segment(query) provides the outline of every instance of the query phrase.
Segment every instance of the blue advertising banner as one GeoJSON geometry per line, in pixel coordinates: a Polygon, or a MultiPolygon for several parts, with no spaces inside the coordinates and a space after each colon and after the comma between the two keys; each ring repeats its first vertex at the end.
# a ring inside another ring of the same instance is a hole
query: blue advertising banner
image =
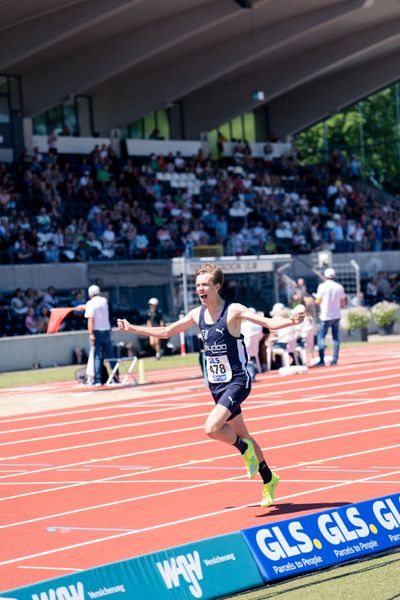
{"type": "Polygon", "coordinates": [[[211,599],[263,585],[264,581],[245,541],[239,532],[227,535],[211,538],[100,567],[6,592],[0,592],[0,600],[93,600],[99,598],[114,600],[176,600],[211,599]]]}
{"type": "Polygon", "coordinates": [[[263,526],[241,530],[256,560],[265,581],[270,581],[298,575],[370,554],[380,552],[400,545],[400,495],[395,494],[293,519],[278,522],[263,526]]]}

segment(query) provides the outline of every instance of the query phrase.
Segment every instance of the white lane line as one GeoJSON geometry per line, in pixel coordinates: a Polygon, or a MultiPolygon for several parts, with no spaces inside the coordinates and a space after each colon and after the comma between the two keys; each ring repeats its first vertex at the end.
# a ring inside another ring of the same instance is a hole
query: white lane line
{"type": "MultiPolygon", "coordinates": [[[[126,424],[126,426],[140,426],[162,422],[163,423],[183,419],[179,416],[177,417],[172,417],[154,420],[141,421],[130,424],[126,424]]],[[[287,416],[293,414],[301,414],[304,412],[314,412],[326,410],[333,410],[335,406],[330,406],[317,409],[312,409],[304,411],[298,411],[278,414],[277,417],[287,416]]],[[[207,412],[194,414],[185,416],[185,418],[194,418],[200,416],[206,416],[210,413],[208,409],[207,412]]],[[[351,403],[345,404],[341,406],[337,406],[336,408],[346,407],[350,407],[354,405],[352,401],[351,403]]],[[[248,410],[257,410],[258,406],[249,406],[248,410]]],[[[159,414],[160,410],[159,408],[148,412],[159,414]]],[[[290,400],[286,401],[282,401],[281,404],[291,404],[290,400]]],[[[263,394],[254,394],[253,397],[263,397],[263,394]]],[[[135,416],[130,413],[126,413],[122,416],[135,416]]],[[[276,415],[269,415],[264,418],[274,418],[276,415]]],[[[367,399],[365,402],[373,402],[374,400],[367,399]]],[[[267,408],[270,402],[267,402],[265,405],[267,408]]],[[[176,410],[181,409],[181,407],[176,407],[176,410]]],[[[61,423],[58,425],[62,426],[65,424],[61,423]]],[[[143,411],[144,414],[149,414],[145,411],[143,411]]],[[[119,418],[118,414],[115,418],[119,418]]],[[[0,459],[1,460],[8,460],[6,459],[0,459]]],[[[136,413],[141,415],[142,413],[136,413]]],[[[376,401],[381,401],[380,399],[376,401]]]]}
{"type": "Polygon", "coordinates": [[[55,466],[51,463],[7,463],[3,462],[0,464],[1,466],[12,467],[50,467],[55,466]]]}
{"type": "Polygon", "coordinates": [[[114,469],[129,470],[127,469],[136,470],[147,470],[151,468],[151,466],[137,465],[119,465],[109,464],[105,465],[99,464],[91,464],[91,469],[105,468],[110,469],[114,469]]]}
{"type": "MultiPolygon", "coordinates": [[[[162,418],[148,421],[124,423],[116,425],[110,425],[103,427],[91,429],[85,429],[63,433],[59,433],[45,436],[19,439],[0,443],[0,447],[8,447],[14,445],[36,442],[53,439],[58,439],[82,435],[86,435],[94,433],[107,432],[145,426],[155,424],[177,421],[182,421],[182,415],[176,417],[162,418]]],[[[147,437],[178,433],[183,431],[201,429],[203,425],[195,426],[189,429],[180,429],[154,433],[146,434],[147,437]]],[[[188,415],[184,420],[200,417],[206,417],[210,411],[205,412],[188,415]]],[[[260,406],[252,406],[248,410],[257,410],[260,406]]],[[[294,413],[288,413],[285,415],[279,415],[279,417],[292,415],[294,413]]],[[[396,412],[396,409],[387,412],[396,412]]],[[[268,416],[272,419],[272,414],[268,416]]],[[[303,412],[299,411],[300,415],[303,412]]]]}
{"type": "MultiPolygon", "coordinates": [[[[82,407],[71,410],[59,409],[55,412],[43,412],[39,414],[20,417],[4,418],[0,418],[0,425],[10,423],[42,420],[47,420],[54,417],[59,419],[71,415],[80,415],[88,413],[92,414],[101,412],[114,411],[118,409],[124,409],[127,407],[136,407],[141,405],[141,401],[139,400],[133,403],[131,399],[126,399],[128,400],[113,404],[113,403],[98,406],[94,405],[90,407],[82,407]]],[[[195,394],[185,395],[185,399],[189,397],[198,397],[199,393],[195,394]]],[[[198,388],[202,390],[203,394],[207,394],[207,391],[203,385],[198,388]]],[[[142,402],[152,402],[151,398],[147,399],[142,402]]],[[[168,392],[164,392],[169,400],[170,398],[168,392]]],[[[181,394],[180,396],[176,396],[176,399],[182,398],[181,394]]],[[[142,390],[145,395],[147,390],[142,390]]],[[[161,400],[155,399],[154,402],[157,402],[161,400]]]]}
{"type": "MultiPolygon", "coordinates": [[[[320,388],[326,389],[331,388],[337,388],[340,386],[352,386],[356,384],[362,384],[368,382],[378,381],[382,380],[386,380],[389,378],[384,376],[385,377],[363,378],[365,379],[354,380],[351,382],[337,382],[330,384],[322,384],[318,386],[308,387],[301,387],[293,389],[287,390],[283,392],[276,391],[265,394],[268,400],[270,396],[282,395],[280,394],[284,393],[289,394],[306,392],[316,390],[320,388]]],[[[344,394],[361,393],[365,392],[365,388],[358,390],[340,390],[335,394],[330,395],[344,394]]],[[[378,389],[386,389],[400,386],[400,383],[393,383],[385,386],[370,388],[375,390],[378,389]]],[[[322,398],[327,397],[327,395],[323,393],[322,398]]]]}
{"type": "Polygon", "coordinates": [[[128,531],[133,532],[137,529],[127,528],[111,528],[89,527],[72,527],[68,525],[66,526],[48,526],[47,531],[51,533],[61,530],[64,531],[66,530],[71,531],[128,531]]]}
{"type": "Polygon", "coordinates": [[[35,385],[31,386],[24,386],[4,389],[4,388],[0,389],[0,393],[2,393],[6,394],[11,392],[15,392],[23,391],[21,392],[32,391],[36,392],[44,391],[48,391],[53,389],[52,387],[48,386],[38,386],[35,385]]]}
{"type": "Polygon", "coordinates": [[[91,469],[89,468],[59,468],[61,469],[56,469],[57,471],[68,472],[85,471],[91,471],[91,469]]]}
{"type": "MultiPolygon", "coordinates": [[[[92,483],[97,485],[108,484],[114,485],[129,484],[133,485],[145,483],[146,484],[169,484],[173,483],[177,484],[200,483],[211,483],[215,480],[209,478],[183,479],[167,479],[144,479],[126,480],[121,482],[117,481],[105,481],[99,480],[92,483]]],[[[292,482],[299,483],[323,483],[321,482],[331,483],[341,481],[349,481],[349,479],[344,479],[340,478],[330,479],[321,478],[315,479],[304,478],[298,479],[289,479],[285,478],[283,482],[288,483],[292,482]]],[[[245,484],[260,484],[260,480],[256,479],[249,481],[247,478],[228,481],[226,483],[245,484]]],[[[50,482],[35,482],[33,483],[28,481],[26,482],[15,482],[9,485],[17,486],[22,485],[26,486],[31,485],[45,485],[50,482]]],[[[375,482],[381,484],[399,484],[400,480],[397,481],[387,480],[375,482]]],[[[51,483],[70,483],[61,481],[56,482],[51,483]]],[[[231,469],[235,471],[239,469],[231,469]]],[[[3,483],[2,485],[7,485],[3,483]]]]}
{"type": "MultiPolygon", "coordinates": [[[[379,348],[378,353],[376,348],[370,352],[352,352],[350,356],[343,355],[340,365],[334,371],[341,372],[347,369],[356,370],[363,370],[370,365],[376,368],[377,362],[393,362],[393,358],[400,356],[389,352],[384,352],[383,348],[379,348]],[[366,359],[361,363],[354,363],[354,356],[362,357],[366,359]]],[[[71,382],[61,382],[56,385],[50,386],[37,386],[39,385],[1,389],[0,394],[7,394],[11,392],[28,391],[36,392],[37,391],[46,391],[51,390],[57,392],[66,388],[71,389],[71,382]]],[[[185,376],[194,373],[197,367],[182,367],[178,372],[185,376]]],[[[171,381],[167,382],[160,382],[160,384],[153,384],[151,388],[156,389],[155,386],[160,385],[171,385],[171,381]]],[[[156,372],[148,371],[153,375],[159,374],[156,372]]],[[[177,371],[171,370],[172,375],[177,371]]],[[[192,387],[195,384],[191,383],[192,387]]]]}
{"type": "MultiPolygon", "coordinates": [[[[0,435],[36,430],[54,428],[63,428],[66,426],[92,422],[97,421],[108,421],[120,419],[127,417],[134,419],[142,415],[149,415],[153,413],[159,414],[160,406],[151,410],[137,411],[133,411],[111,415],[67,421],[63,421],[42,425],[34,425],[29,427],[25,427],[0,431],[0,435]]],[[[257,405],[262,405],[262,407],[275,406],[279,403],[280,404],[300,403],[303,400],[288,400],[278,401],[273,399],[266,401],[264,394],[257,394],[253,393],[247,401],[247,406],[252,404],[257,405]],[[259,400],[255,400],[255,398],[263,398],[259,400]]],[[[169,411],[179,411],[199,407],[200,402],[175,405],[169,408],[169,411]]],[[[207,392],[205,401],[200,403],[207,406],[207,410],[210,406],[209,399],[209,395],[207,392]]],[[[152,421],[145,421],[135,423],[141,425],[159,422],[156,420],[152,421]]],[[[365,398],[364,400],[380,402],[383,398],[365,398]]],[[[162,422],[174,420],[174,416],[159,420],[162,422]]],[[[192,418],[198,415],[185,415],[185,418],[192,418]]],[[[209,410],[205,413],[199,413],[200,416],[209,414],[209,410]]],[[[354,406],[354,400],[347,406],[354,406]]],[[[344,402],[349,401],[345,398],[339,400],[344,402]]],[[[179,415],[175,420],[182,419],[179,415]]],[[[62,417],[62,413],[57,416],[62,417]]],[[[163,404],[163,409],[166,407],[163,404]]]]}
{"type": "Polygon", "coordinates": [[[396,469],[400,469],[400,466],[374,466],[370,468],[380,469],[384,470],[385,469],[390,469],[388,470],[396,469]]]}
{"type": "MultiPolygon", "coordinates": [[[[328,470],[330,471],[328,472],[379,472],[379,470],[375,469],[350,469],[336,468],[332,468],[328,470]]],[[[312,472],[319,471],[327,472],[327,469],[322,467],[318,468],[317,468],[312,467],[312,472]]],[[[302,471],[307,471],[311,469],[307,467],[303,468],[298,469],[302,471]]]]}
{"type": "MultiPolygon", "coordinates": [[[[69,425],[75,425],[97,421],[109,421],[126,418],[127,417],[134,419],[141,415],[148,415],[153,413],[160,414],[160,408],[158,407],[152,410],[136,411],[132,411],[111,415],[104,417],[96,417],[85,419],[66,421],[42,425],[34,425],[29,427],[25,427],[0,431],[1,436],[2,435],[25,432],[28,431],[53,428],[63,428],[69,425]]],[[[171,405],[170,411],[186,410],[189,408],[199,408],[199,403],[189,403],[184,405],[171,405]]],[[[163,420],[173,420],[172,416],[163,420]]],[[[175,418],[178,419],[182,419],[182,415],[175,418]]],[[[146,424],[146,422],[142,422],[142,424],[146,424]]]]}
{"type": "MultiPolygon", "coordinates": [[[[364,377],[360,379],[349,379],[348,374],[336,373],[327,377],[315,377],[309,378],[308,375],[301,376],[295,381],[307,384],[301,387],[292,387],[295,382],[289,378],[285,378],[281,380],[276,380],[276,378],[266,379],[256,384],[254,389],[266,388],[268,391],[273,386],[273,391],[265,393],[264,397],[276,396],[276,395],[306,392],[312,390],[351,386],[361,383],[386,380],[391,378],[397,377],[398,369],[398,365],[391,367],[386,367],[368,370],[369,375],[375,372],[380,374],[384,372],[396,372],[381,376],[369,377],[364,377]],[[345,381],[335,381],[332,383],[325,383],[326,380],[339,379],[345,377],[345,381]]],[[[397,387],[399,385],[394,383],[391,387],[397,387]]],[[[342,393],[350,393],[346,389],[342,393]]],[[[354,375],[357,376],[361,375],[361,372],[354,375]]],[[[160,400],[161,403],[166,398],[164,398],[160,400]]],[[[359,392],[363,390],[355,390],[359,392]]],[[[153,401],[158,403],[158,400],[153,401]]]]}
{"type": "MultiPolygon", "coordinates": [[[[216,516],[218,515],[254,507],[254,504],[247,504],[229,508],[225,507],[221,510],[189,517],[173,521],[150,526],[134,531],[124,532],[94,540],[91,540],[54,549],[6,560],[0,562],[0,566],[19,562],[30,559],[66,551],[116,539],[132,535],[142,534],[151,531],[158,530],[178,525],[216,516]]],[[[303,491],[281,497],[279,501],[286,500],[333,489],[357,484],[363,482],[370,482],[385,476],[383,475],[375,475],[370,477],[352,481],[340,482],[330,485],[303,491]]],[[[387,475],[398,475],[400,471],[395,471],[387,475]]],[[[196,488],[201,486],[192,486],[196,488]]]]}
{"type": "MultiPolygon", "coordinates": [[[[97,407],[84,408],[66,411],[62,410],[51,413],[5,419],[0,419],[0,425],[7,423],[24,421],[43,420],[53,417],[60,418],[64,418],[69,415],[110,411],[128,406],[140,407],[142,402],[139,400],[133,404],[131,400],[126,400],[128,404],[124,403],[97,407]]],[[[269,390],[271,386],[276,387],[289,387],[293,385],[295,381],[286,379],[282,380],[264,374],[262,380],[257,383],[254,389],[259,390],[265,388],[269,390]]],[[[182,400],[182,394],[175,396],[166,393],[165,397],[153,399],[149,398],[142,401],[150,405],[156,404],[165,401],[178,400],[182,400]]],[[[348,374],[336,372],[327,376],[313,376],[312,380],[308,380],[309,384],[334,378],[343,378],[348,374]]],[[[398,366],[370,369],[368,373],[397,370],[398,366]]],[[[202,383],[198,387],[201,396],[209,397],[207,390],[202,383]]],[[[185,394],[184,398],[199,397],[199,392],[191,394],[185,394]]],[[[313,389],[315,385],[311,385],[306,388],[301,388],[301,390],[309,389],[313,389]]],[[[376,367],[376,362],[372,362],[370,367],[376,367]]],[[[287,391],[300,391],[299,388],[287,391]]],[[[341,384],[345,385],[350,382],[344,382],[341,384]]],[[[57,426],[57,424],[52,424],[51,426],[57,426]]],[[[354,373],[354,365],[352,369],[354,373]]],[[[45,427],[50,426],[46,424],[45,427]]]]}
{"type": "MultiPolygon", "coordinates": [[[[30,471],[30,475],[45,472],[51,471],[55,471],[56,469],[73,467],[84,466],[86,467],[88,464],[88,460],[67,464],[47,467],[30,471]]],[[[149,452],[168,451],[175,448],[180,448],[190,446],[200,445],[204,444],[211,443],[211,440],[206,439],[186,444],[159,449],[155,449],[145,452],[147,453],[149,452]]],[[[116,455],[112,457],[108,457],[107,460],[116,460],[120,458],[125,458],[129,457],[136,456],[137,452],[133,452],[120,455],[116,455]]],[[[6,476],[0,476],[0,479],[4,479],[6,478],[9,482],[12,477],[19,475],[17,474],[13,474],[6,476]]],[[[269,432],[269,430],[263,430],[262,433],[269,432]]],[[[99,462],[94,460],[91,462],[99,462]]],[[[116,477],[124,477],[120,475],[116,477]]],[[[234,454],[230,454],[232,455],[227,456],[234,456],[234,454]]],[[[75,484],[71,484],[72,487],[75,484]]],[[[320,411],[318,409],[316,412],[320,411]]]]}
{"type": "MultiPolygon", "coordinates": [[[[96,410],[110,410],[113,408],[118,408],[119,406],[111,407],[104,408],[106,407],[97,408],[96,410]]],[[[252,398],[259,397],[264,397],[264,394],[253,394],[250,399],[250,403],[252,398]]],[[[63,412],[54,414],[53,416],[62,417],[67,413],[63,412]]],[[[81,413],[83,411],[69,411],[68,415],[69,414],[76,414],[77,412],[81,413]]],[[[86,409],[85,412],[89,412],[93,413],[93,409],[86,409]]],[[[63,422],[59,424],[53,424],[53,426],[63,426],[63,422]]],[[[156,400],[158,402],[162,402],[167,399],[156,400]]],[[[260,388],[265,386],[259,386],[255,389],[260,390],[260,388]]],[[[181,407],[176,407],[177,411],[181,409],[181,407]]],[[[119,417],[119,415],[115,415],[115,419],[119,417]]],[[[198,397],[198,394],[194,394],[192,395],[198,397]]],[[[26,421],[26,419],[16,419],[18,420],[22,420],[26,421]]],[[[154,409],[154,412],[157,412],[158,409],[154,409]]],[[[146,411],[142,411],[142,412],[146,414],[146,411]]],[[[123,407],[125,405],[119,405],[123,407]]],[[[391,387],[390,385],[386,387],[391,387]]],[[[169,396],[169,401],[171,398],[169,396]]],[[[197,403],[193,405],[194,407],[197,403]]],[[[176,409],[174,407],[172,410],[176,409]]],[[[41,416],[37,418],[42,418],[41,416]]],[[[327,396],[322,396],[325,397],[327,396]]]]}
{"type": "Polygon", "coordinates": [[[35,399],[33,399],[29,398],[28,400],[29,402],[34,404],[35,403],[48,402],[54,400],[54,397],[52,396],[45,396],[35,399]]]}
{"type": "MultiPolygon", "coordinates": [[[[61,420],[54,423],[47,423],[44,425],[32,425],[28,427],[20,427],[16,429],[9,429],[2,431],[0,430],[1,435],[8,433],[18,433],[24,431],[29,431],[39,429],[46,429],[59,427],[63,427],[66,425],[77,425],[81,423],[89,423],[95,421],[106,421],[116,419],[122,419],[126,417],[130,417],[135,418],[139,415],[144,415],[161,412],[159,405],[154,408],[154,404],[158,404],[164,400],[169,402],[175,398],[169,396],[168,398],[138,402],[135,406],[135,408],[140,408],[148,406],[151,407],[151,410],[136,410],[123,413],[117,413],[101,417],[93,417],[89,419],[76,419],[69,421],[61,420]]],[[[182,405],[171,404],[169,410],[173,411],[178,410],[182,410],[183,408],[199,406],[199,402],[186,402],[186,404],[182,405]]],[[[61,410],[52,416],[62,419],[66,414],[61,410]]],[[[190,398],[194,398],[200,396],[197,394],[191,394],[184,397],[185,401],[190,398]]],[[[182,396],[177,396],[176,400],[182,400],[182,396]]],[[[46,415],[42,416],[42,419],[47,416],[46,415]]]]}
{"type": "MultiPolygon", "coordinates": [[[[353,394],[358,393],[364,393],[367,391],[373,391],[391,389],[394,387],[399,387],[400,385],[396,383],[382,386],[377,386],[369,388],[364,388],[358,392],[348,391],[344,392],[342,391],[335,393],[319,395],[303,399],[302,398],[294,402],[305,403],[309,401],[326,401],[328,398],[330,402],[331,400],[345,393],[349,396],[353,396],[353,394]]],[[[361,399],[354,398],[354,402],[357,403],[361,401],[361,399]]],[[[384,402],[389,400],[383,397],[380,401],[384,402]]]]}
{"type": "MultiPolygon", "coordinates": [[[[182,418],[179,416],[177,417],[172,417],[151,421],[143,421],[139,422],[140,425],[147,425],[153,423],[168,421],[179,420],[182,418]]],[[[135,415],[130,413],[125,414],[122,416],[130,416],[134,417],[140,414],[147,414],[151,412],[159,413],[159,408],[149,411],[143,411],[135,415]]],[[[379,386],[377,387],[365,388],[363,392],[370,391],[379,390],[388,388],[392,388],[394,386],[379,386]]],[[[253,393],[249,399],[249,407],[255,398],[265,398],[265,395],[259,393],[255,394],[253,393]]],[[[13,444],[21,443],[29,440],[17,440],[12,442],[4,442],[0,445],[7,445],[7,443],[13,444]]],[[[114,428],[118,428],[132,426],[136,426],[137,423],[133,423],[131,424],[123,424],[118,426],[114,426],[114,428]]],[[[329,396],[338,396],[335,392],[334,394],[325,394],[320,398],[326,398],[329,396]]],[[[33,440],[48,439],[52,437],[57,437],[57,435],[49,436],[49,438],[32,438],[33,440]]],[[[288,400],[280,401],[285,404],[289,404],[294,401],[288,400]]],[[[78,432],[70,432],[72,433],[60,434],[61,435],[74,435],[74,433],[80,433],[78,432]]],[[[65,422],[67,423],[61,423],[56,426],[63,426],[71,423],[65,422]]],[[[188,415],[187,419],[197,416],[195,415],[188,415]]],[[[301,399],[297,399],[296,402],[300,402],[305,401],[301,399]]],[[[175,409],[178,410],[182,410],[181,405],[175,409]]],[[[100,431],[103,429],[99,428],[91,431],[100,431]]],[[[11,431],[1,433],[15,433],[12,429],[11,431]]],[[[207,413],[199,413],[199,416],[205,415],[207,413]]],[[[312,399],[318,399],[319,397],[318,395],[312,399]]],[[[87,430],[83,430],[82,433],[86,433],[87,430]]],[[[117,419],[121,415],[116,415],[117,419]]],[[[377,401],[381,399],[373,399],[377,401]]],[[[192,406],[197,406],[197,404],[192,406]]],[[[270,416],[273,418],[273,415],[270,416]]],[[[113,426],[110,426],[111,429],[113,426]]],[[[349,394],[352,392],[348,392],[349,394]]],[[[310,400],[309,398],[306,400],[310,400]]],[[[26,428],[29,430],[30,428],[26,428]]],[[[32,429],[36,428],[34,427],[32,429]]]]}
{"type": "Polygon", "coordinates": [[[16,568],[23,569],[43,570],[60,571],[75,572],[79,572],[84,571],[84,569],[76,568],[59,567],[39,566],[18,565],[18,567],[16,568]]]}
{"type": "MultiPolygon", "coordinates": [[[[21,455],[13,455],[6,460],[13,460],[24,457],[36,456],[51,453],[65,452],[74,449],[102,446],[124,442],[131,442],[136,440],[156,438],[167,435],[175,435],[186,432],[198,431],[202,429],[202,425],[197,426],[187,427],[182,428],[131,436],[116,438],[72,446],[42,450],[21,455]]],[[[395,413],[400,412],[400,408],[392,410],[361,414],[309,422],[282,427],[269,429],[268,432],[281,431],[302,427],[306,427],[339,421],[369,417],[395,413]]],[[[12,445],[16,444],[41,441],[45,439],[56,439],[70,436],[75,434],[58,434],[56,435],[33,439],[21,440],[4,445],[12,445]]],[[[260,421],[260,417],[250,417],[246,421],[260,421]]],[[[93,432],[88,430],[80,433],[86,435],[93,432]]],[[[93,431],[107,431],[108,427],[102,429],[93,431]]],[[[391,424],[390,427],[400,426],[398,424],[391,424]]],[[[108,429],[120,428],[120,426],[116,426],[108,429]]],[[[267,429],[261,432],[266,433],[267,429]]],[[[159,451],[157,448],[153,451],[159,451]]],[[[62,468],[61,464],[58,468],[62,468]]]]}
{"type": "MultiPolygon", "coordinates": [[[[214,484],[238,479],[243,479],[245,475],[241,475],[230,478],[192,485],[140,496],[136,496],[102,504],[96,505],[91,505],[59,513],[32,518],[27,520],[0,525],[0,529],[6,529],[63,516],[91,511],[112,506],[125,504],[147,499],[194,489],[199,487],[203,487],[214,484]]],[[[369,454],[373,452],[385,451],[400,447],[400,443],[394,445],[377,448],[320,459],[307,463],[312,464],[340,459],[369,454]]],[[[178,465],[173,465],[153,469],[151,473],[159,472],[188,465],[186,462],[178,465]]],[[[298,464],[295,464],[280,468],[279,471],[298,468],[298,464]]],[[[389,472],[373,477],[386,477],[394,473],[389,472]]],[[[266,449],[271,450],[281,448],[284,446],[277,446],[266,449]]],[[[298,443],[302,444],[311,442],[311,439],[298,443]]],[[[78,487],[79,483],[74,485],[65,487],[78,487]]],[[[129,474],[130,477],[135,477],[135,474],[129,474]]],[[[395,474],[400,473],[400,471],[396,471],[395,474]]],[[[227,455],[231,457],[235,455],[227,455]]]]}

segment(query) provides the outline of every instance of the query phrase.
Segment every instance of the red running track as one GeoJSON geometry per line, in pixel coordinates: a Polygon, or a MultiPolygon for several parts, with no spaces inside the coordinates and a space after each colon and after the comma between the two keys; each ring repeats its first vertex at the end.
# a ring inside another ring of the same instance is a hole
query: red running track
{"type": "MultiPolygon", "coordinates": [[[[268,462],[281,476],[275,505],[266,510],[258,507],[261,491],[260,479],[250,481],[245,478],[242,459],[235,449],[205,438],[203,424],[211,406],[210,397],[202,379],[162,383],[138,388],[87,393],[92,404],[0,419],[0,592],[6,590],[203,538],[397,492],[400,488],[399,415],[400,411],[399,344],[364,347],[343,351],[340,366],[311,370],[303,376],[281,377],[276,372],[259,376],[244,407],[246,420],[252,432],[264,449],[268,462]]],[[[24,399],[38,390],[33,387],[24,391],[24,399]]],[[[58,393],[65,393],[65,385],[60,385],[58,393]]],[[[190,379],[195,373],[189,369],[187,373],[190,379]]]]}

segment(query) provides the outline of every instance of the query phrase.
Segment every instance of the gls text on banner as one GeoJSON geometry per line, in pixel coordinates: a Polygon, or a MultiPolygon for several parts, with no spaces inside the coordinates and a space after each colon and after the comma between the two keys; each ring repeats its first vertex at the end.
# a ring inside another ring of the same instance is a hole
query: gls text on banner
{"type": "Polygon", "coordinates": [[[313,514],[304,517],[282,521],[274,524],[241,530],[256,560],[265,581],[281,579],[330,566],[366,555],[383,551],[400,545],[400,495],[396,494],[313,514]]]}

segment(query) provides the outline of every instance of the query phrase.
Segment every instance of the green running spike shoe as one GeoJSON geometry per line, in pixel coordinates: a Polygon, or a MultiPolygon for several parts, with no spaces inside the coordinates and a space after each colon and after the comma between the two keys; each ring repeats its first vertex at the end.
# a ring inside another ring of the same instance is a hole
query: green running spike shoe
{"type": "Polygon", "coordinates": [[[263,485],[263,493],[262,500],[260,504],[261,507],[267,507],[273,504],[275,498],[274,497],[275,490],[279,482],[280,478],[276,473],[272,472],[272,477],[271,481],[263,485]]]}
{"type": "Polygon", "coordinates": [[[247,471],[247,478],[252,479],[258,474],[259,464],[257,456],[255,452],[254,446],[252,441],[247,439],[242,440],[247,444],[248,447],[243,455],[243,457],[246,463],[247,471]]]}

